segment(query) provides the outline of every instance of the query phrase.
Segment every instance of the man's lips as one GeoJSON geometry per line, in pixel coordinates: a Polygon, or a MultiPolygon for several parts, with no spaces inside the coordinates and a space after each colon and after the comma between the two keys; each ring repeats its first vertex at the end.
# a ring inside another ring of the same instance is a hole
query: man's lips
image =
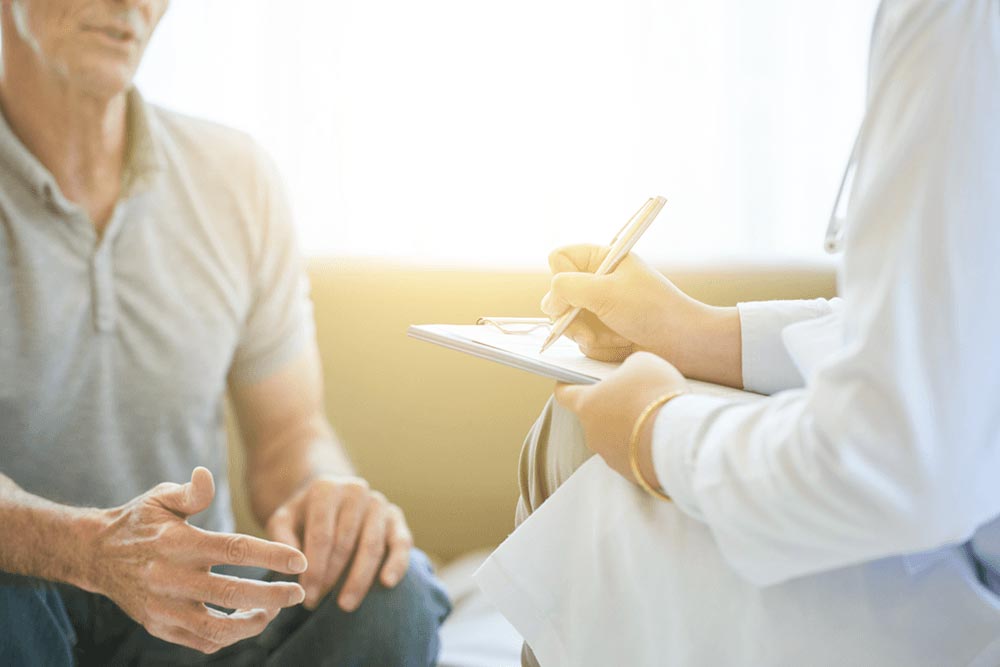
{"type": "Polygon", "coordinates": [[[99,33],[115,41],[126,42],[135,41],[137,38],[136,33],[130,26],[106,25],[101,26],[97,25],[86,25],[83,29],[86,31],[99,33]]]}

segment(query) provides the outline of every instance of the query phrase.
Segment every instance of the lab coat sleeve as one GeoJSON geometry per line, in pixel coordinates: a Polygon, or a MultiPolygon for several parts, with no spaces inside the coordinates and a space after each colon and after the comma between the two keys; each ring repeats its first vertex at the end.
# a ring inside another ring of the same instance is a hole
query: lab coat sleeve
{"type": "Polygon", "coordinates": [[[652,458],[661,483],[682,510],[706,523],[730,566],[760,586],[891,555],[917,552],[968,539],[976,528],[1000,513],[1000,409],[1000,306],[1000,51],[1000,0],[933,1],[887,2],[886,30],[873,50],[868,106],[853,195],[848,210],[841,292],[844,296],[842,345],[811,373],[806,386],[747,403],[685,395],[667,404],[656,417],[652,458]]]}
{"type": "Polygon", "coordinates": [[[822,317],[833,313],[840,300],[813,299],[807,300],[748,302],[738,304],[741,329],[742,367],[743,386],[748,391],[769,395],[785,389],[795,388],[804,386],[804,379],[785,346],[780,333],[788,326],[801,321],[822,317]]]}

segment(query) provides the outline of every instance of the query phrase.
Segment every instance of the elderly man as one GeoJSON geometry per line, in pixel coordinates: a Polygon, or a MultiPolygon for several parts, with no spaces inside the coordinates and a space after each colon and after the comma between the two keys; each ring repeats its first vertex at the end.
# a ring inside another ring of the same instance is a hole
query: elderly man
{"type": "Polygon", "coordinates": [[[0,544],[0,664],[233,662],[243,664],[428,665],[437,656],[437,629],[450,608],[423,555],[415,550],[402,512],[355,475],[322,413],[322,386],[309,306],[284,194],[270,161],[242,134],[147,105],[130,83],[168,0],[3,0],[0,143],[0,544]],[[233,534],[228,500],[222,412],[228,388],[248,450],[248,482],[253,510],[271,541],[233,534]]]}

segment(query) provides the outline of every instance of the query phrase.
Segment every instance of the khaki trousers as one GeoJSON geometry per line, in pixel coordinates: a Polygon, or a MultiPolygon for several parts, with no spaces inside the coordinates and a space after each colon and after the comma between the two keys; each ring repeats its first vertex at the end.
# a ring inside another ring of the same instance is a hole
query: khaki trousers
{"type": "MultiPolygon", "coordinates": [[[[519,480],[520,494],[515,515],[515,525],[519,525],[534,511],[594,453],[585,446],[583,429],[575,415],[550,398],[540,415],[526,436],[519,458],[519,480]]],[[[522,667],[540,667],[529,646],[525,643],[522,648],[522,667]]]]}

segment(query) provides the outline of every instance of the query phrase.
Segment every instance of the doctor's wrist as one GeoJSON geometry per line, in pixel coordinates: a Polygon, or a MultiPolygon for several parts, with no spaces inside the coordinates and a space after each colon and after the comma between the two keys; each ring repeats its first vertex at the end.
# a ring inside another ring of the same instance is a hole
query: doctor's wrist
{"type": "Polygon", "coordinates": [[[671,502],[671,497],[664,492],[653,461],[653,424],[657,415],[666,404],[688,392],[686,388],[677,388],[658,397],[649,403],[636,419],[628,444],[630,469],[635,482],[648,494],[660,500],[671,502]]]}
{"type": "Polygon", "coordinates": [[[717,307],[699,303],[689,316],[672,349],[667,355],[661,355],[677,367],[685,377],[741,389],[743,384],[742,373],[742,346],[740,316],[736,307],[717,307]]]}

